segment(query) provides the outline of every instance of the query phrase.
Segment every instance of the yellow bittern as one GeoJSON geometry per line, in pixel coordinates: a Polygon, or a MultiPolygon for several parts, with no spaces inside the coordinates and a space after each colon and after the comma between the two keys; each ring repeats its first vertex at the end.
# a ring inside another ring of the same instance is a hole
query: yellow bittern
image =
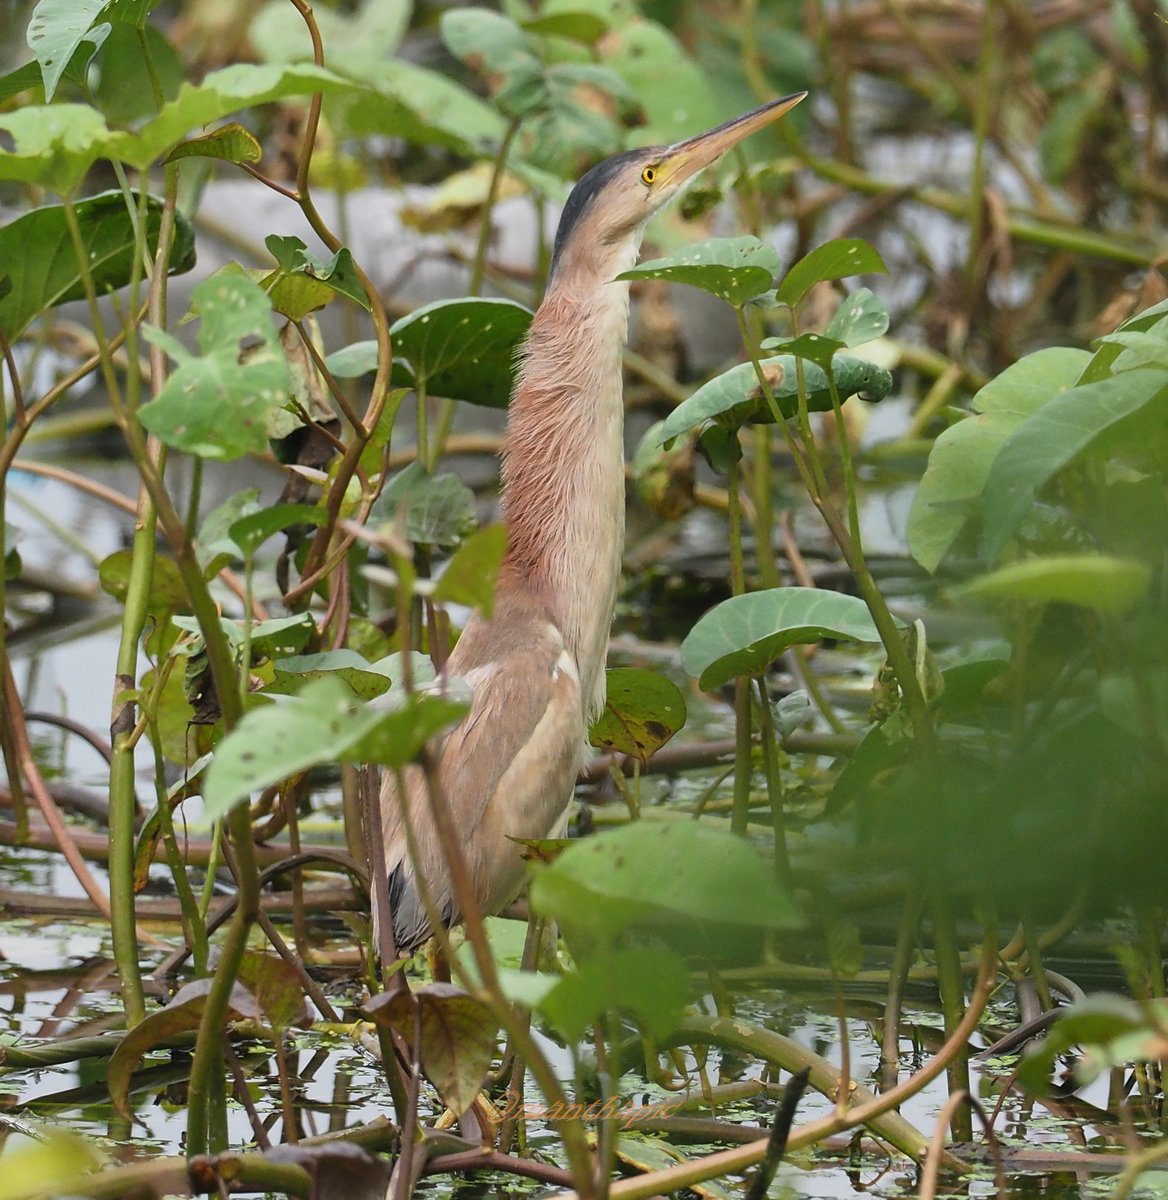
{"type": "MultiPolygon", "coordinates": [[[[804,97],[802,93],[774,101],[714,129],[673,145],[634,150],[611,157],[588,171],[573,189],[561,215],[545,297],[532,321],[508,415],[501,474],[503,514],[508,536],[491,619],[473,615],[443,669],[444,677],[461,677],[472,689],[470,712],[432,746],[443,791],[451,806],[477,900],[484,913],[497,912],[516,895],[524,879],[520,848],[511,840],[553,837],[564,820],[585,748],[588,725],[604,706],[606,652],[620,572],[624,530],[622,351],[627,332],[630,285],[615,278],[635,264],[647,220],[738,141],[783,115],[804,97]]],[[[429,804],[423,771],[415,764],[405,772],[405,796],[416,855],[410,858],[398,786],[389,771],[382,780],[381,809],[395,941],[399,951],[414,951],[432,929],[416,880],[422,875],[441,919],[449,925],[460,917],[429,804]]]]}

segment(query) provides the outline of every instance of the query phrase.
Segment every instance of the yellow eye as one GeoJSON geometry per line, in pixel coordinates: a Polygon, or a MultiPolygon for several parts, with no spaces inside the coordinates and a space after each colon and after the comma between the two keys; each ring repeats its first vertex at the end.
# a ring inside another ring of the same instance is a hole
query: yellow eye
{"type": "Polygon", "coordinates": [[[646,166],[641,173],[641,179],[644,184],[651,185],[655,182],[656,172],[652,166],[646,166]]]}

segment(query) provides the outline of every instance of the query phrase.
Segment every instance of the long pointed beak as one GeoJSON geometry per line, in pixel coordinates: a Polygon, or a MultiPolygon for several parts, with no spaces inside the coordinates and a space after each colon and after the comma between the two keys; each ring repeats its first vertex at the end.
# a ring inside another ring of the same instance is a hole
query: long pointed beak
{"type": "Polygon", "coordinates": [[[730,148],[757,130],[777,120],[805,98],[808,92],[800,92],[772,101],[706,132],[678,143],[668,148],[658,168],[671,183],[681,184],[714,162],[730,148]]]}

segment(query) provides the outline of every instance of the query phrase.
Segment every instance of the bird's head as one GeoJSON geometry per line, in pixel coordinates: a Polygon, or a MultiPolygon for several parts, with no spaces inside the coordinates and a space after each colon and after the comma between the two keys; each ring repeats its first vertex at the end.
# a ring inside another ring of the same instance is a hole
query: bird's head
{"type": "Polygon", "coordinates": [[[698,174],[744,138],[785,114],[805,97],[805,92],[787,96],[762,106],[706,132],[674,144],[633,150],[608,158],[589,170],[574,187],[561,215],[552,263],[552,274],[569,260],[600,264],[614,248],[638,244],[640,234],[649,218],[688,187],[698,174]]]}

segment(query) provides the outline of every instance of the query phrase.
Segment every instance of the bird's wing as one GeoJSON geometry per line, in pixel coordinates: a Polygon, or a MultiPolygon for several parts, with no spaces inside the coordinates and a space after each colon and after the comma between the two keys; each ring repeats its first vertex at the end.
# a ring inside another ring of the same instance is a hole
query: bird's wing
{"type": "MultiPolygon", "coordinates": [[[[489,913],[506,903],[516,892],[524,874],[518,848],[509,838],[542,838],[551,833],[567,806],[583,751],[585,729],[577,668],[552,624],[526,621],[509,629],[505,619],[469,625],[444,673],[462,677],[472,688],[471,710],[442,740],[436,751],[439,777],[452,812],[479,903],[489,913]]],[[[399,948],[409,949],[428,936],[429,923],[415,883],[396,785],[392,773],[386,773],[381,794],[390,896],[399,948]]],[[[446,923],[458,916],[421,769],[410,767],[405,774],[406,797],[419,865],[446,923]]]]}

